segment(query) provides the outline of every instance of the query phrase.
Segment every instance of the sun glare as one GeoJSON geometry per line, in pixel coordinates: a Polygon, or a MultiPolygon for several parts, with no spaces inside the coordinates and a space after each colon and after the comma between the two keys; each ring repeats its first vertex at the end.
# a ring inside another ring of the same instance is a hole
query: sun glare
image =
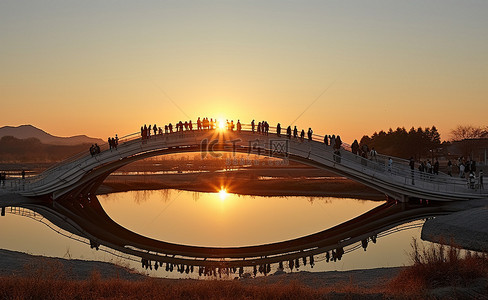
{"type": "Polygon", "coordinates": [[[221,190],[219,192],[219,196],[221,200],[222,201],[223,201],[227,198],[228,194],[226,189],[223,187],[221,187],[221,190]]]}
{"type": "Polygon", "coordinates": [[[218,129],[221,130],[225,130],[226,128],[226,123],[224,119],[218,119],[218,129]]]}

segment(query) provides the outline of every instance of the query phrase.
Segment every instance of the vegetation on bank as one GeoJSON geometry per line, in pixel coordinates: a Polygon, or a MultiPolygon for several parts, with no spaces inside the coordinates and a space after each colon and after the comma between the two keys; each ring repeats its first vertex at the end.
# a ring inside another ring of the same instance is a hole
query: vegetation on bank
{"type": "MultiPolygon", "coordinates": [[[[402,271],[389,283],[389,287],[394,293],[410,294],[417,292],[421,292],[433,289],[452,286],[461,287],[468,287],[476,280],[482,278],[488,281],[488,253],[481,253],[466,251],[463,255],[461,250],[453,245],[447,246],[440,244],[435,244],[429,247],[419,247],[417,241],[413,238],[412,245],[412,249],[410,256],[413,265],[407,267],[402,271]]],[[[485,287],[486,295],[488,294],[488,287],[485,287]]]]}

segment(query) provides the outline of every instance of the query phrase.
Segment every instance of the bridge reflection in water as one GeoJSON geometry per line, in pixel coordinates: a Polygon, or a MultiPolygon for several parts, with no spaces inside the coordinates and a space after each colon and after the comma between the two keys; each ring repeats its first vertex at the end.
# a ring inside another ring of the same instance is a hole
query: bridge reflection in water
{"type": "Polygon", "coordinates": [[[22,206],[43,216],[56,226],[87,240],[96,248],[101,246],[142,259],[146,266],[153,268],[162,267],[168,270],[187,272],[198,270],[203,273],[244,271],[243,267],[250,267],[264,273],[268,272],[272,264],[277,267],[295,268],[305,263],[312,264],[320,259],[340,260],[344,254],[359,248],[398,229],[400,225],[409,223],[406,228],[422,225],[421,221],[413,224],[409,222],[452,212],[451,204],[424,204],[387,202],[353,219],[328,229],[303,237],[275,243],[242,247],[200,247],[175,244],[145,237],[124,228],[117,224],[106,214],[97,197],[80,198],[75,201],[71,198],[59,199],[52,206],[44,204],[27,204],[22,206]]]}

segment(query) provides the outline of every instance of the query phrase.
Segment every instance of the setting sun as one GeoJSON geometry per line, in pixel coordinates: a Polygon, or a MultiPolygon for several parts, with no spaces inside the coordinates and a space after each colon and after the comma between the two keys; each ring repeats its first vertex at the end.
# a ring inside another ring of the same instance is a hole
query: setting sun
{"type": "Polygon", "coordinates": [[[221,200],[222,201],[223,201],[227,198],[228,194],[226,189],[222,187],[220,191],[219,192],[219,196],[221,200]]]}
{"type": "Polygon", "coordinates": [[[225,130],[226,128],[226,123],[224,119],[220,118],[217,122],[218,122],[218,129],[221,130],[225,130]]]}

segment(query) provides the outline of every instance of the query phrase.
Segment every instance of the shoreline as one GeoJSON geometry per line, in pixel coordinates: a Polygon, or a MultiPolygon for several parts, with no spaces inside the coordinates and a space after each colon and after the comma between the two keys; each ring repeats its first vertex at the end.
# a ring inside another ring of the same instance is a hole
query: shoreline
{"type": "Polygon", "coordinates": [[[224,187],[228,193],[256,196],[295,196],[318,197],[338,197],[382,201],[386,199],[384,195],[364,185],[342,177],[322,176],[318,179],[308,178],[305,182],[303,177],[275,177],[264,180],[257,179],[257,175],[244,174],[240,172],[228,172],[224,173],[206,173],[204,177],[199,174],[174,174],[152,175],[110,175],[97,190],[97,194],[104,194],[137,190],[175,189],[198,192],[217,192],[224,187]]]}

